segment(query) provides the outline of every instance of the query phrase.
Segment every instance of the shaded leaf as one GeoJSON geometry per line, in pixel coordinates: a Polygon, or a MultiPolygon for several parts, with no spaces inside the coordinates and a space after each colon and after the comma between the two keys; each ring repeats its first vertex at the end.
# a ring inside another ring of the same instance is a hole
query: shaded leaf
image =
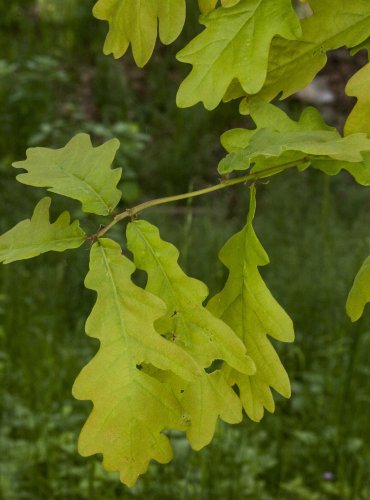
{"type": "Polygon", "coordinates": [[[142,68],[149,60],[154,50],[158,30],[160,39],[166,45],[172,43],[181,33],[185,20],[186,9],[185,0],[100,0],[94,5],[93,14],[97,19],[109,21],[109,31],[104,46],[104,54],[112,54],[116,58],[123,56],[131,43],[134,58],[137,65],[142,68]]]}
{"type": "Polygon", "coordinates": [[[121,247],[110,239],[100,239],[91,249],[90,269],[85,281],[86,287],[97,292],[97,301],[86,324],[87,334],[100,340],[100,350],[80,373],[73,387],[73,393],[76,398],[93,400],[94,407],[81,433],[79,441],[79,451],[84,456],[102,452],[106,470],[120,471],[121,480],[131,487],[139,475],[145,472],[151,458],[166,464],[172,457],[172,452],[168,439],[161,433],[165,428],[186,428],[180,405],[169,388],[140,368],[144,362],[163,370],[171,370],[181,378],[192,379],[199,374],[198,367],[185,352],[173,343],[166,340],[156,332],[153,325],[154,321],[165,313],[167,307],[160,299],[133,284],[131,276],[135,269],[134,264],[121,254],[121,247]]]}
{"type": "Polygon", "coordinates": [[[346,307],[347,313],[353,322],[358,320],[362,316],[365,306],[370,300],[370,255],[364,262],[361,267],[355,279],[347,300],[346,307]]]}
{"type": "Polygon", "coordinates": [[[268,335],[282,342],[292,342],[294,338],[293,324],[289,317],[273,297],[261,277],[258,267],[269,264],[268,256],[257,238],[252,225],[256,207],[255,194],[255,188],[252,188],[250,206],[247,223],[243,230],[236,234],[225,244],[220,253],[220,260],[229,270],[229,276],[223,290],[209,301],[208,307],[211,312],[225,321],[237,334],[245,345],[256,366],[256,373],[248,376],[226,366],[223,368],[230,384],[237,384],[239,388],[241,401],[246,412],[252,420],[259,421],[263,416],[265,407],[270,412],[274,411],[274,403],[270,388],[271,387],[285,397],[290,397],[290,385],[288,376],[277,354],[267,337],[268,335]]]}
{"type": "Polygon", "coordinates": [[[362,153],[363,161],[354,163],[352,162],[339,161],[325,160],[316,160],[312,162],[312,166],[317,169],[322,171],[328,175],[337,175],[341,170],[345,170],[352,175],[356,182],[362,185],[366,186],[370,185],[370,152],[362,153]]]}
{"type": "Polygon", "coordinates": [[[6,264],[19,260],[32,258],[49,251],[54,251],[61,252],[65,250],[79,247],[85,242],[85,234],[76,220],[70,225],[70,216],[68,212],[63,212],[54,223],[50,223],[49,217],[49,211],[51,200],[49,197],[44,197],[36,206],[31,219],[27,219],[20,222],[14,227],[5,233],[0,238],[0,261],[6,264]]]}
{"type": "Polygon", "coordinates": [[[189,75],[180,86],[177,97],[177,103],[179,107],[186,107],[191,106],[201,101],[207,109],[214,109],[219,104],[233,80],[237,79],[244,91],[252,94],[258,92],[262,87],[266,77],[269,52],[272,39],[277,35],[290,39],[294,39],[300,36],[301,32],[300,24],[290,0],[242,0],[231,8],[221,7],[200,18],[201,23],[205,25],[206,29],[177,54],[178,61],[191,64],[193,68],[189,75]]]}
{"type": "Polygon", "coordinates": [[[47,187],[49,191],[80,201],[84,211],[101,215],[108,215],[118,203],[121,197],[121,192],[116,188],[121,176],[121,169],[110,169],[111,165],[120,142],[116,139],[110,140],[104,144],[95,148],[92,145],[89,135],[81,133],[72,138],[65,147],[58,149],[51,149],[38,147],[27,149],[27,160],[12,163],[14,167],[27,170],[27,173],[18,174],[17,179],[21,183],[37,187],[47,187]]]}

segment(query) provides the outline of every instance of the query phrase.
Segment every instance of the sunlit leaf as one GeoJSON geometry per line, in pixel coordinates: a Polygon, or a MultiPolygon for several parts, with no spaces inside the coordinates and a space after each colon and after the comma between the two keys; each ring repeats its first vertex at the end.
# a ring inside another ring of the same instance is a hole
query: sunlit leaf
{"type": "MultiPolygon", "coordinates": [[[[204,13],[208,13],[213,10],[214,10],[218,2],[218,0],[198,0],[199,7],[201,12],[204,13]]],[[[223,7],[231,7],[237,4],[241,0],[221,0],[221,3],[223,7]]]]}
{"type": "Polygon", "coordinates": [[[148,278],[146,290],[162,298],[167,306],[167,314],[155,324],[161,333],[171,338],[196,360],[202,372],[202,376],[185,384],[172,374],[168,374],[164,379],[170,384],[188,419],[187,436],[192,447],[197,450],[208,444],[212,439],[218,417],[229,423],[239,423],[242,417],[240,400],[226,382],[221,372],[207,373],[204,368],[209,367],[212,361],[226,359],[230,365],[236,367],[241,372],[250,374],[255,372],[254,364],[245,353],[245,346],[225,323],[213,316],[202,304],[209,293],[206,286],[199,281],[189,277],[183,272],[177,262],[179,254],[173,245],[161,239],[157,228],[145,221],[136,221],[128,225],[127,231],[128,247],[133,254],[137,267],[146,271],[148,278]]]}
{"type": "Polygon", "coordinates": [[[360,50],[366,50],[370,55],[370,38],[369,38],[362,42],[358,45],[354,47],[350,50],[350,54],[353,55],[357,54],[360,50]]]}
{"type": "Polygon", "coordinates": [[[184,382],[176,376],[170,373],[166,375],[165,379],[168,384],[170,384],[177,398],[183,409],[185,415],[188,419],[188,425],[186,430],[186,434],[190,444],[194,450],[199,450],[210,443],[214,435],[218,416],[226,423],[235,424],[241,422],[242,418],[242,405],[240,399],[226,381],[224,374],[221,370],[217,370],[211,373],[203,372],[201,377],[189,382],[184,382]]]}
{"type": "Polygon", "coordinates": [[[145,472],[151,458],[166,464],[172,457],[171,445],[161,431],[170,428],[186,428],[181,408],[169,387],[146,373],[142,368],[142,364],[147,363],[162,370],[170,370],[183,379],[193,379],[199,375],[198,367],[186,352],[157,333],[152,323],[166,312],[166,306],[160,299],[133,284],[131,276],[135,269],[134,264],[121,254],[121,247],[110,239],[101,239],[93,245],[91,250],[90,269],[85,281],[86,287],[97,292],[97,301],[86,325],[87,334],[100,340],[100,350],[80,373],[74,385],[73,392],[77,399],[89,399],[94,403],[94,407],[81,433],[79,441],[79,451],[84,456],[99,453],[103,454],[104,466],[110,471],[120,471],[121,480],[130,486],[134,484],[138,476],[145,472]]]}
{"type": "Polygon", "coordinates": [[[95,17],[109,22],[109,30],[104,47],[104,54],[112,54],[116,58],[123,56],[131,43],[133,55],[136,63],[139,67],[145,66],[154,51],[158,31],[161,42],[167,45],[173,42],[180,34],[185,21],[185,0],[99,0],[94,7],[93,12],[95,17]]]}
{"type": "Polygon", "coordinates": [[[245,353],[245,347],[230,328],[222,321],[211,314],[203,305],[208,293],[206,285],[200,281],[189,277],[184,273],[178,263],[179,252],[173,245],[161,239],[157,228],[143,219],[129,223],[127,230],[127,242],[129,250],[133,253],[136,266],[146,272],[148,276],[146,290],[161,298],[167,304],[167,313],[157,325],[161,333],[172,337],[181,345],[204,367],[210,366],[213,361],[219,359],[225,360],[232,366],[245,373],[250,373],[254,371],[253,363],[245,353]]]}
{"type": "Polygon", "coordinates": [[[290,397],[290,385],[288,376],[277,354],[267,337],[268,335],[281,342],[292,342],[294,338],[293,324],[290,318],[272,296],[260,274],[258,268],[269,263],[268,256],[257,238],[252,225],[256,207],[255,194],[255,188],[252,188],[250,206],[247,223],[243,230],[235,235],[225,244],[220,253],[220,259],[229,270],[229,276],[224,288],[221,292],[211,299],[208,305],[210,311],[225,321],[237,334],[241,338],[256,366],[256,374],[248,376],[225,366],[225,372],[231,384],[237,384],[239,388],[241,401],[246,412],[252,420],[259,421],[263,416],[265,407],[268,411],[274,411],[274,403],[270,388],[271,387],[285,397],[290,397]]]}
{"type": "Polygon", "coordinates": [[[346,87],[346,91],[347,95],[357,97],[357,102],[347,120],[345,126],[345,134],[347,135],[358,132],[363,132],[370,136],[370,118],[369,120],[370,112],[370,63],[368,63],[355,74],[349,81],[346,87]]]}
{"type": "Polygon", "coordinates": [[[181,107],[188,107],[201,101],[207,109],[213,109],[219,104],[233,80],[237,79],[244,91],[253,94],[260,90],[265,80],[266,76],[269,52],[272,39],[277,35],[290,39],[294,39],[300,36],[301,32],[300,24],[290,0],[242,0],[231,8],[221,7],[201,18],[201,23],[205,25],[205,30],[177,54],[178,61],[193,65],[193,70],[180,86],[177,97],[177,104],[181,107]]]}

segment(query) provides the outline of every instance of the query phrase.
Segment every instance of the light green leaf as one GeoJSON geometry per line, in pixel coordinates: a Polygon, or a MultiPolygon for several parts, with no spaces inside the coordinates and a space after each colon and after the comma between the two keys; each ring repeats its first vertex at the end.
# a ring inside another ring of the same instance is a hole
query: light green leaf
{"type": "MultiPolygon", "coordinates": [[[[339,135],[334,128],[328,126],[323,120],[319,112],[315,109],[311,107],[305,108],[297,122],[293,120],[281,109],[271,104],[256,101],[251,103],[250,110],[251,116],[256,124],[257,128],[252,130],[246,129],[235,129],[225,132],[221,137],[221,141],[224,148],[230,153],[238,152],[248,147],[253,136],[261,129],[270,129],[280,132],[296,132],[329,131],[334,132],[338,138],[339,135]]],[[[343,169],[348,171],[360,185],[370,185],[370,152],[362,153],[363,160],[359,162],[350,162],[335,160],[333,158],[319,159],[310,158],[306,165],[304,162],[299,168],[303,168],[307,165],[311,164],[313,168],[320,170],[329,175],[336,175],[343,169]]],[[[279,169],[273,169],[275,166],[283,164],[286,162],[298,161],[303,157],[299,153],[292,151],[284,152],[281,157],[267,157],[263,156],[255,159],[255,165],[250,172],[260,172],[265,169],[272,169],[273,170],[266,173],[266,177],[279,172],[285,170],[286,166],[279,169]]],[[[364,137],[362,135],[361,144],[364,137]]],[[[360,144],[361,148],[365,146],[360,144]]]]}
{"type": "Polygon", "coordinates": [[[210,443],[214,435],[218,416],[224,421],[231,424],[241,423],[242,419],[242,408],[241,401],[231,387],[227,383],[224,375],[221,370],[217,370],[211,373],[204,372],[201,377],[195,381],[186,383],[172,374],[166,374],[166,381],[172,388],[188,419],[188,426],[186,430],[187,437],[191,446],[195,450],[199,450],[210,443]]]}
{"type": "MultiPolygon", "coordinates": [[[[219,169],[220,174],[225,174],[237,170],[245,170],[253,163],[258,163],[259,160],[268,159],[272,157],[281,159],[282,164],[288,161],[296,161],[310,158],[311,159],[323,157],[350,162],[361,162],[363,159],[361,152],[370,150],[370,140],[366,138],[366,134],[355,134],[343,138],[338,134],[334,132],[324,131],[301,131],[289,133],[282,133],[267,129],[262,129],[255,134],[247,147],[235,153],[233,153],[220,162],[219,169]],[[287,152],[291,152],[295,154],[282,156],[287,152]]],[[[266,162],[263,162],[263,168],[266,168],[266,162]]]]}
{"type": "Polygon", "coordinates": [[[251,104],[250,112],[257,129],[268,128],[281,132],[310,131],[320,131],[324,130],[334,132],[336,129],[327,125],[324,121],[319,111],[312,107],[305,108],[301,114],[298,121],[296,121],[290,118],[287,113],[277,106],[260,101],[256,101],[251,104]]]}
{"type": "Polygon", "coordinates": [[[326,52],[344,46],[353,47],[361,43],[370,36],[370,2],[366,0],[336,0],[335,5],[332,0],[311,0],[310,4],[315,14],[301,21],[303,35],[300,39],[291,41],[276,37],[272,42],[266,79],[264,86],[259,93],[248,92],[248,100],[254,98],[270,101],[282,92],[281,98],[284,99],[309,84],[326,63],[327,59],[326,52]]]}
{"type": "Polygon", "coordinates": [[[198,451],[212,440],[218,416],[228,423],[239,423],[242,417],[240,400],[219,371],[208,374],[202,367],[208,367],[215,359],[225,359],[245,373],[252,373],[256,370],[253,363],[245,354],[245,348],[226,324],[212,316],[202,305],[209,292],[203,283],[185,275],[177,263],[179,254],[174,246],[161,240],[157,228],[145,221],[137,221],[130,224],[127,229],[127,245],[134,256],[136,265],[147,272],[148,276],[147,290],[162,298],[167,305],[167,315],[155,324],[162,334],[166,334],[193,356],[202,371],[202,376],[193,381],[185,383],[171,373],[164,378],[171,386],[188,419],[187,436],[192,447],[198,451]]]}
{"type": "Polygon", "coordinates": [[[202,373],[201,377],[185,383],[173,374],[167,374],[164,380],[171,385],[176,397],[183,408],[188,420],[187,436],[193,449],[199,450],[210,442],[213,436],[218,416],[228,423],[236,423],[242,420],[241,402],[232,389],[226,382],[222,373],[218,371],[209,374],[203,369],[209,366],[214,360],[227,359],[230,364],[244,373],[254,373],[255,369],[253,362],[245,353],[245,347],[226,324],[216,318],[202,305],[208,294],[206,286],[202,283],[185,275],[177,263],[179,254],[174,246],[161,240],[157,228],[145,221],[137,221],[130,224],[127,229],[127,245],[134,256],[137,267],[146,271],[148,275],[147,290],[162,298],[167,306],[166,315],[155,324],[159,331],[171,338],[196,360],[202,373]]]}
{"type": "Polygon", "coordinates": [[[193,65],[192,71],[180,86],[177,97],[177,103],[179,107],[186,107],[191,106],[201,101],[207,109],[214,109],[219,104],[233,80],[237,79],[245,92],[254,94],[259,91],[263,85],[266,76],[269,52],[272,39],[277,35],[290,39],[294,39],[300,36],[301,32],[300,24],[290,0],[242,0],[231,8],[221,7],[200,18],[206,29],[178,53],[177,57],[179,61],[193,65]]]}
{"type": "Polygon", "coordinates": [[[360,163],[365,159],[361,152],[370,151],[370,141],[365,134],[353,134],[343,138],[336,130],[329,127],[323,122],[318,112],[312,108],[307,108],[302,114],[298,122],[293,121],[281,110],[270,104],[256,102],[251,104],[251,115],[257,126],[256,130],[246,130],[238,129],[228,132],[222,136],[222,143],[231,153],[219,163],[219,172],[223,174],[229,173],[235,170],[245,170],[254,162],[253,173],[277,166],[284,165],[281,169],[277,169],[274,173],[286,169],[285,164],[290,164],[296,162],[312,162],[316,159],[327,159],[347,162],[360,163]]]}
{"type": "Polygon", "coordinates": [[[274,411],[274,404],[270,388],[271,387],[285,397],[290,397],[290,384],[287,374],[267,336],[268,335],[282,342],[292,342],[294,338],[293,324],[290,318],[272,296],[261,277],[257,267],[269,264],[269,260],[254,231],[252,224],[255,213],[256,204],[255,197],[255,188],[252,188],[250,206],[247,223],[244,229],[235,235],[225,244],[220,253],[220,259],[229,270],[229,276],[223,290],[209,301],[208,307],[211,312],[225,321],[237,334],[245,345],[256,366],[256,374],[248,376],[225,366],[225,372],[231,384],[238,384],[240,395],[245,411],[252,420],[258,421],[262,418],[265,408],[269,411],[274,411]]]}
{"type": "Polygon", "coordinates": [[[218,2],[218,0],[198,0],[198,2],[199,8],[202,13],[207,13],[215,9],[218,2]]]}
{"type": "Polygon", "coordinates": [[[313,168],[320,170],[326,174],[333,176],[338,174],[341,170],[345,170],[352,175],[356,182],[362,185],[366,186],[370,185],[370,152],[362,153],[363,161],[354,163],[352,162],[339,161],[325,160],[316,160],[312,162],[313,168]]]}
{"type": "Polygon", "coordinates": [[[27,160],[12,163],[14,167],[27,170],[27,173],[18,174],[17,179],[21,183],[37,187],[48,187],[49,191],[81,201],[83,211],[102,215],[108,215],[118,203],[121,197],[121,192],[116,188],[121,176],[121,169],[114,169],[110,168],[116,152],[119,147],[119,141],[115,139],[110,140],[104,144],[95,148],[92,146],[90,138],[87,134],[77,134],[66,146],[60,149],[51,149],[38,147],[27,149],[27,160]]]}
{"type": "Polygon", "coordinates": [[[129,250],[133,253],[136,266],[148,274],[147,290],[159,297],[166,303],[167,309],[166,315],[156,325],[160,332],[174,338],[175,342],[184,347],[202,367],[209,367],[214,360],[221,359],[226,360],[230,365],[245,373],[252,373],[254,369],[253,363],[245,353],[245,347],[230,328],[222,321],[211,314],[203,305],[208,293],[206,285],[200,281],[189,277],[183,272],[177,262],[179,254],[176,248],[171,244],[162,240],[156,227],[145,221],[139,220],[129,224],[127,228],[127,243],[129,250]]]}
{"type": "Polygon", "coordinates": [[[94,5],[93,14],[97,19],[109,21],[109,31],[104,46],[104,54],[112,54],[116,58],[123,56],[131,43],[134,58],[137,65],[142,68],[149,60],[154,50],[158,31],[161,42],[167,45],[173,42],[181,32],[185,21],[186,11],[185,0],[100,0],[94,5]]]}
{"type": "Polygon", "coordinates": [[[70,216],[68,212],[63,212],[54,223],[50,223],[49,218],[49,211],[51,200],[49,197],[44,197],[36,206],[32,218],[21,221],[14,227],[0,237],[0,262],[7,264],[19,260],[32,258],[49,251],[54,251],[61,252],[65,250],[79,247],[85,242],[85,234],[79,226],[79,222],[75,221],[70,225],[70,216]]]}
{"type": "MultiPolygon", "coordinates": [[[[204,13],[208,13],[216,8],[216,6],[218,2],[218,0],[198,0],[199,7],[201,12],[204,13]]],[[[231,7],[237,4],[241,0],[221,0],[221,3],[223,7],[231,7]]]]}
{"type": "Polygon", "coordinates": [[[370,38],[367,39],[358,45],[354,47],[350,50],[350,54],[352,55],[356,55],[359,51],[364,49],[365,50],[370,54],[370,38]]]}
{"type": "Polygon", "coordinates": [[[349,116],[346,122],[344,130],[345,134],[347,135],[359,132],[363,132],[370,136],[370,121],[369,117],[370,111],[370,63],[368,63],[353,76],[349,81],[346,87],[346,91],[347,95],[357,97],[357,102],[349,116]]]}
{"type": "Polygon", "coordinates": [[[166,306],[160,299],[133,284],[130,278],[135,269],[134,264],[121,254],[121,247],[111,239],[100,239],[91,249],[90,269],[85,281],[86,287],[97,292],[97,301],[86,325],[87,334],[100,340],[100,350],[80,373],[73,387],[75,398],[92,400],[95,406],[81,433],[79,441],[79,452],[85,456],[102,452],[106,469],[112,471],[120,471],[122,481],[132,487],[138,476],[146,471],[149,462],[152,458],[164,464],[172,458],[172,451],[167,438],[161,432],[167,428],[186,428],[180,406],[169,387],[149,375],[140,366],[146,362],[162,370],[171,370],[181,378],[192,379],[199,375],[198,367],[187,353],[171,342],[166,340],[156,332],[153,325],[155,320],[165,314],[166,306]]]}
{"type": "Polygon", "coordinates": [[[347,313],[353,322],[357,321],[362,315],[366,304],[370,301],[370,255],[364,262],[355,278],[353,285],[351,289],[347,300],[346,307],[347,313]]]}
{"type": "Polygon", "coordinates": [[[248,147],[250,143],[252,138],[256,133],[258,129],[249,129],[238,128],[229,130],[222,134],[221,139],[222,145],[228,153],[236,152],[248,147]]]}
{"type": "Polygon", "coordinates": [[[254,135],[261,129],[266,129],[284,133],[326,131],[336,133],[337,138],[339,135],[334,128],[328,126],[323,120],[318,110],[312,107],[308,107],[304,109],[298,121],[294,121],[280,108],[271,104],[260,101],[253,101],[250,107],[250,115],[256,125],[256,129],[245,129],[239,128],[230,130],[224,133],[221,137],[221,142],[224,148],[230,153],[239,151],[248,147],[254,135]]]}

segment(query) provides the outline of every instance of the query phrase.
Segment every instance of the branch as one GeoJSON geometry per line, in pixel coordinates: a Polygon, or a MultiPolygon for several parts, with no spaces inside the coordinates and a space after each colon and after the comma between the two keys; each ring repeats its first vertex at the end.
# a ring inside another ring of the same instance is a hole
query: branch
{"type": "Polygon", "coordinates": [[[131,218],[144,210],[155,206],[173,202],[203,195],[226,188],[239,184],[257,180],[261,178],[268,177],[279,172],[282,168],[285,169],[297,166],[308,161],[306,157],[301,159],[275,166],[239,177],[227,180],[222,179],[218,184],[198,190],[177,195],[159,198],[147,201],[131,208],[129,208],[118,214],[114,218],[111,223],[99,230],[93,237],[93,239],[101,238],[115,225],[126,218],[131,218]]]}

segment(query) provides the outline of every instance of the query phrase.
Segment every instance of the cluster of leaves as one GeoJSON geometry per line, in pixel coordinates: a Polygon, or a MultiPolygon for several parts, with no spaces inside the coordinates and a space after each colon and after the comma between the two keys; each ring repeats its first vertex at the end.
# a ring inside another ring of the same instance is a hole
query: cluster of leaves
{"type": "MultiPolygon", "coordinates": [[[[369,69],[367,65],[348,83],[347,92],[358,96],[358,102],[347,122],[345,136],[325,124],[317,110],[307,109],[296,122],[268,101],[282,92],[285,97],[308,84],[326,62],[326,51],[345,45],[356,50],[370,37],[370,6],[363,0],[336,2],[335,13],[329,0],[310,0],[312,15],[300,20],[290,0],[224,0],[220,7],[215,0],[200,0],[201,22],[206,28],[178,54],[178,59],[194,67],[179,89],[177,102],[180,107],[190,106],[200,101],[210,110],[222,102],[242,96],[241,111],[250,113],[256,127],[252,129],[235,129],[225,133],[221,139],[228,155],[219,163],[219,173],[226,176],[236,171],[248,171],[242,178],[222,179],[221,188],[248,180],[252,181],[248,216],[245,227],[228,241],[220,252],[220,259],[230,272],[223,290],[206,303],[209,293],[206,284],[186,275],[178,264],[179,251],[170,243],[162,240],[156,227],[143,220],[133,220],[126,226],[127,247],[134,261],[123,255],[119,244],[105,235],[117,222],[161,201],[148,203],[116,215],[106,227],[87,237],[77,220],[71,223],[69,213],[62,213],[54,223],[50,222],[50,197],[39,202],[31,219],[23,221],[0,237],[0,261],[7,263],[36,256],[49,251],[62,251],[91,243],[90,266],[84,285],[97,293],[97,300],[86,326],[86,333],[100,340],[99,351],[78,376],[73,389],[76,398],[90,400],[95,405],[80,435],[79,450],[84,456],[102,452],[104,466],[109,470],[119,470],[123,482],[131,486],[146,469],[152,458],[164,464],[173,458],[169,437],[170,432],[184,431],[193,449],[200,450],[212,440],[218,418],[232,424],[242,421],[242,409],[253,421],[259,421],[266,410],[273,413],[275,406],[271,388],[285,397],[291,396],[289,378],[268,336],[286,343],[294,340],[293,322],[270,293],[259,272],[259,267],[267,265],[269,260],[253,229],[256,206],[255,180],[277,174],[291,167],[319,169],[331,176],[345,168],[361,185],[370,185],[370,143],[367,118],[369,69]],[[133,283],[132,276],[136,268],[147,273],[145,290],[133,283]]],[[[13,165],[26,171],[16,177],[20,183],[42,188],[80,202],[85,213],[111,217],[123,196],[117,187],[122,170],[110,168],[120,144],[115,138],[94,149],[87,134],[78,134],[62,149],[33,148],[27,151],[27,159],[13,165]]],[[[94,9],[95,16],[110,23],[104,50],[119,58],[131,44],[136,63],[142,67],[152,55],[158,31],[162,43],[169,44],[179,35],[185,20],[185,0],[99,0],[94,9]]],[[[347,308],[352,320],[358,319],[370,297],[370,265],[368,259],[356,279],[348,300],[347,308]]]]}

